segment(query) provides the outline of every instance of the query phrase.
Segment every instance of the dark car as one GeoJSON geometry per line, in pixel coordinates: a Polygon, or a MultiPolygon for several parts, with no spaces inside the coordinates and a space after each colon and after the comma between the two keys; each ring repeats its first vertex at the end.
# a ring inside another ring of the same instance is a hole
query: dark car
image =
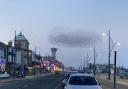
{"type": "Polygon", "coordinates": [[[20,69],[21,70],[17,70],[16,73],[16,77],[19,78],[24,78],[25,77],[25,73],[24,70],[20,69]]]}

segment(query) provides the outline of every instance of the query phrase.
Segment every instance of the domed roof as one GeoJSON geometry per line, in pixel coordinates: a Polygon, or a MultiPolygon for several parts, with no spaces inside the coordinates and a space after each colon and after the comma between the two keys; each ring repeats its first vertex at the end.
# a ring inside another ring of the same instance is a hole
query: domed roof
{"type": "Polygon", "coordinates": [[[16,36],[16,40],[19,41],[28,41],[22,33],[20,31],[19,35],[16,36]]]}

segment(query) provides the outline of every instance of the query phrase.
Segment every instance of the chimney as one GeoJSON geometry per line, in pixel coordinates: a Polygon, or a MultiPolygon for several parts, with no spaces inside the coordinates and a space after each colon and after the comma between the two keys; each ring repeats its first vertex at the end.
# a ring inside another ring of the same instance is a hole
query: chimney
{"type": "Polygon", "coordinates": [[[12,41],[9,41],[8,44],[8,46],[12,47],[12,41]]]}

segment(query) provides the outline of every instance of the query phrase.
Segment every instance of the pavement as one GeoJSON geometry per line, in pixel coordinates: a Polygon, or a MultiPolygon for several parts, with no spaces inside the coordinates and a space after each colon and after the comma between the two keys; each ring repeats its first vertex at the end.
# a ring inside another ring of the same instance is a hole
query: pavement
{"type": "MultiPolygon", "coordinates": [[[[101,85],[103,89],[113,89],[113,84],[114,84],[113,80],[113,76],[111,76],[111,80],[109,80],[107,79],[107,75],[101,74],[96,76],[99,81],[102,82],[102,85],[101,85]]],[[[116,80],[117,85],[116,83],[116,89],[128,89],[128,80],[124,79],[119,79],[117,76],[117,82],[116,80]]]]}
{"type": "Polygon", "coordinates": [[[62,85],[61,87],[63,75],[59,75],[49,74],[45,75],[47,74],[43,74],[41,75],[32,76],[28,76],[25,78],[11,79],[7,79],[0,81],[0,89],[62,89],[62,85]]]}
{"type": "Polygon", "coordinates": [[[11,77],[6,79],[0,79],[0,83],[3,82],[7,82],[11,81],[18,80],[31,79],[36,78],[42,76],[50,75],[52,73],[47,74],[41,73],[43,74],[36,74],[35,76],[33,75],[27,76],[24,78],[15,78],[15,79],[11,77]]]}

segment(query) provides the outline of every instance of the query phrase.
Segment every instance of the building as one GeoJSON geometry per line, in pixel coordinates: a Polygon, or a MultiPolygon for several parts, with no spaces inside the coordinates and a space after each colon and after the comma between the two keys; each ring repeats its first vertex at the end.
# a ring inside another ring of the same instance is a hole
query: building
{"type": "Polygon", "coordinates": [[[30,52],[29,49],[29,43],[25,36],[20,32],[17,36],[16,34],[15,42],[16,52],[16,58],[15,62],[17,66],[15,67],[19,67],[23,68],[29,64],[27,63],[31,63],[30,62],[28,57],[30,52]]]}
{"type": "Polygon", "coordinates": [[[53,59],[56,60],[56,56],[57,48],[51,48],[51,51],[53,59]]]}
{"type": "Polygon", "coordinates": [[[44,68],[50,72],[54,72],[59,71],[61,70],[61,72],[64,66],[61,61],[60,63],[58,60],[54,60],[52,56],[46,56],[44,57],[43,58],[43,62],[42,60],[43,66],[44,68]]]}
{"type": "Polygon", "coordinates": [[[38,69],[35,71],[40,72],[41,72],[41,64],[42,56],[40,54],[36,54],[36,53],[29,49],[29,42],[24,35],[21,32],[17,35],[16,35],[12,43],[12,41],[8,42],[8,44],[5,44],[1,42],[0,43],[0,72],[5,72],[5,71],[9,73],[10,75],[14,75],[12,74],[16,72],[14,71],[19,71],[23,70],[27,73],[25,74],[33,74],[33,72],[32,71],[36,69],[38,69]],[[14,42],[14,46],[13,44],[14,42]]]}
{"type": "Polygon", "coordinates": [[[0,43],[0,72],[1,72],[5,71],[6,67],[4,66],[6,66],[7,58],[7,45],[1,42],[0,43]]]}

